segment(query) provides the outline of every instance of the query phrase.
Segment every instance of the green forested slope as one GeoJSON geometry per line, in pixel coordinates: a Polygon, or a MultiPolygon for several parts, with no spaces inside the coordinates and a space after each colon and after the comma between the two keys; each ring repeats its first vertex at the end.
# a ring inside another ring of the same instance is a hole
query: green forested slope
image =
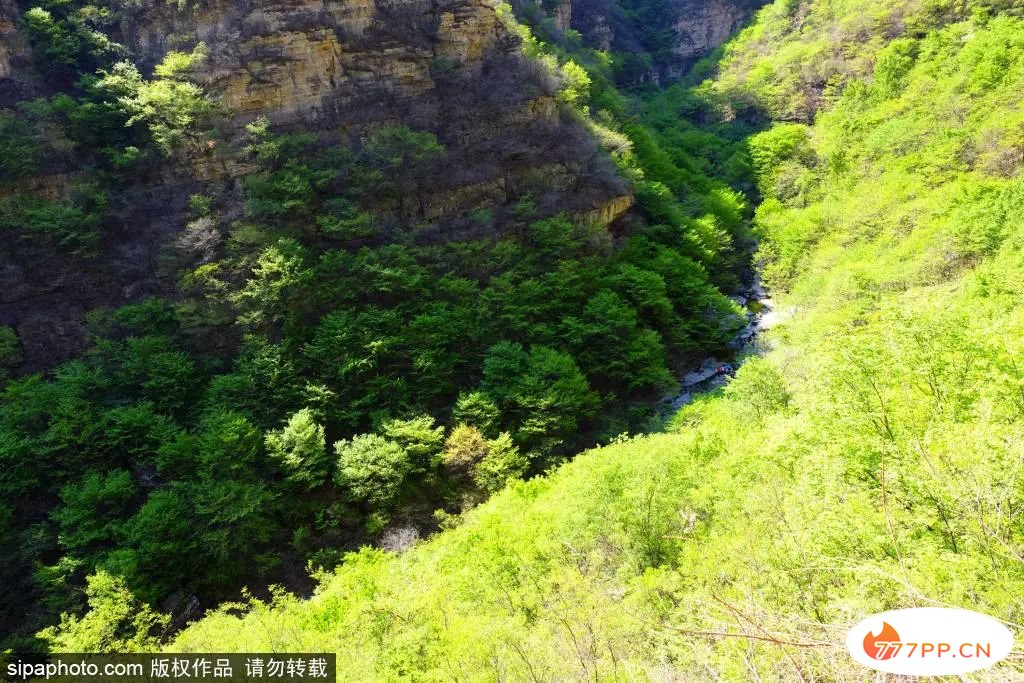
{"type": "MultiPolygon", "coordinates": [[[[667,433],[629,440],[583,455],[545,478],[517,484],[466,516],[463,524],[399,556],[368,550],[348,559],[308,602],[284,596],[271,605],[256,603],[243,618],[230,611],[208,617],[172,642],[172,649],[337,650],[351,679],[468,680],[608,680],[624,676],[697,680],[857,680],[867,676],[842,650],[845,628],[869,612],[905,606],[956,605],[988,612],[1014,626],[1021,622],[1024,563],[1021,469],[1024,458],[1024,313],[1019,301],[1024,275],[1023,195],[1019,179],[1024,141],[1018,94],[1024,84],[1024,21],[1005,8],[979,3],[778,1],[726,48],[717,75],[694,93],[717,104],[720,117],[778,122],[747,140],[763,198],[755,220],[765,281],[775,288],[781,324],[769,334],[770,352],[747,362],[727,389],[682,410],[667,433]]],[[[1020,678],[1013,659],[992,672],[993,680],[1020,678]]]]}
{"type": "MultiPolygon", "coordinates": [[[[712,147],[722,160],[746,157],[741,141],[707,134],[658,146],[656,133],[610,83],[608,58],[562,36],[537,39],[502,6],[503,62],[463,83],[443,58],[431,63],[432,79],[455,120],[435,121],[433,130],[381,102],[384,120],[369,128],[275,126],[252,110],[239,115],[196,82],[216,68],[208,48],[166,54],[152,68],[113,38],[139,21],[133,1],[23,0],[16,26],[27,45],[19,63],[46,75],[28,97],[0,107],[0,255],[51,290],[53,270],[121,271],[106,249],[122,240],[146,273],[166,284],[165,294],[114,310],[98,307],[87,316],[88,350],[44,374],[23,375],[22,362],[32,349],[19,330],[0,324],[0,650],[126,647],[135,638],[105,634],[103,625],[138,602],[176,617],[167,629],[142,619],[142,636],[168,636],[198,602],[204,609],[275,582],[308,589],[307,563],[333,568],[347,551],[435,529],[513,479],[540,473],[593,444],[651,424],[656,402],[684,361],[723,350],[744,319],[727,294],[742,266],[748,204],[699,153],[712,147]],[[459,209],[457,182],[479,185],[459,140],[479,137],[486,146],[474,161],[505,177],[494,197],[459,209]],[[545,112],[511,132],[498,123],[523,96],[538,97],[545,112]],[[85,614],[88,596],[114,595],[115,612],[97,609],[66,638],[54,626],[85,614]],[[221,162],[243,166],[239,177],[208,180],[189,163],[213,162],[213,150],[221,162]],[[149,201],[165,235],[133,224],[129,208],[149,201]],[[547,161],[524,178],[513,160],[540,150],[547,161]],[[464,130],[455,115],[492,120],[484,130],[464,130]],[[67,196],[45,184],[74,170],[67,196]],[[635,196],[637,207],[613,226],[607,225],[635,196]],[[451,202],[454,214],[442,220],[430,207],[451,202]],[[162,184],[170,175],[187,184],[171,191],[162,184]],[[171,194],[181,209],[162,205],[171,194]]],[[[137,281],[122,291],[114,278],[100,275],[119,303],[153,290],[137,281]]],[[[166,11],[185,24],[207,3],[182,3],[166,11]]],[[[316,28],[322,17],[292,7],[316,28]]],[[[88,278],[69,287],[89,291],[88,278]]]]}

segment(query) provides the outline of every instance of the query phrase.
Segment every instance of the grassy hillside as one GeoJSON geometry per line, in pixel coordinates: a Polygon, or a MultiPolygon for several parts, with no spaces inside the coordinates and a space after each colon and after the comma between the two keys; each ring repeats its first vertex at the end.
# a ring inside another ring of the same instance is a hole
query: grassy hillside
{"type": "MultiPolygon", "coordinates": [[[[546,477],[515,485],[465,517],[463,524],[399,556],[369,550],[350,557],[308,602],[289,597],[214,614],[182,633],[173,650],[338,650],[350,679],[466,680],[669,679],[852,680],[867,676],[841,649],[845,628],[869,612],[905,606],[958,605],[990,613],[1015,627],[1024,620],[1024,488],[1024,308],[1019,304],[1024,274],[1024,192],[1019,178],[1024,138],[1018,95],[1024,85],[1024,20],[999,7],[980,3],[778,1],[725,49],[719,72],[695,92],[716,103],[721,116],[777,122],[747,140],[763,198],[755,222],[765,280],[775,289],[784,322],[770,334],[770,352],[747,362],[727,389],[683,409],[669,433],[631,439],[583,455],[546,477]]],[[[1020,679],[1019,664],[1011,659],[990,674],[993,680],[1020,679]]]]}

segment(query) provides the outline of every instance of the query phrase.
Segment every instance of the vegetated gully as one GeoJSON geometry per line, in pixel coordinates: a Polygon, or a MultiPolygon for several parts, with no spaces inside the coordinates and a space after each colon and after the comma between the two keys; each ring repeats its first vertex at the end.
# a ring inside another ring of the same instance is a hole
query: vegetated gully
{"type": "Polygon", "coordinates": [[[773,299],[755,274],[750,285],[732,298],[747,311],[747,325],[739,331],[729,346],[733,352],[727,360],[708,356],[680,378],[680,386],[675,392],[662,398],[658,405],[661,413],[670,415],[692,402],[697,395],[707,393],[725,385],[744,358],[765,351],[758,345],[760,333],[772,327],[792,315],[793,311],[775,311],[773,299]]]}

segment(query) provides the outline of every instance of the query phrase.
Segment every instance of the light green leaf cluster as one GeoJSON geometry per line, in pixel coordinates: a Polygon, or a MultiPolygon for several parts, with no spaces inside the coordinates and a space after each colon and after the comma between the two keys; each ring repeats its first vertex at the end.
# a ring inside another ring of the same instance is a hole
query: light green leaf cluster
{"type": "Polygon", "coordinates": [[[46,629],[40,634],[50,645],[54,652],[86,653],[135,652],[156,647],[161,630],[167,625],[168,617],[156,613],[143,603],[139,602],[126,587],[123,581],[101,570],[88,577],[85,591],[90,611],[80,618],[69,614],[62,615],[60,625],[46,629]]]}
{"type": "Polygon", "coordinates": [[[154,142],[163,153],[169,154],[193,135],[195,125],[199,119],[213,111],[213,103],[205,96],[201,87],[184,79],[206,55],[206,46],[201,43],[190,53],[170,52],[155,69],[155,80],[145,80],[132,62],[119,62],[103,75],[96,87],[116,95],[120,104],[129,115],[127,126],[142,123],[147,126],[154,142]]]}
{"type": "Polygon", "coordinates": [[[310,489],[324,483],[327,477],[330,465],[326,449],[324,428],[315,421],[313,411],[307,408],[299,411],[293,415],[283,429],[268,433],[266,437],[266,447],[268,455],[279,462],[286,473],[286,479],[310,489]]]}

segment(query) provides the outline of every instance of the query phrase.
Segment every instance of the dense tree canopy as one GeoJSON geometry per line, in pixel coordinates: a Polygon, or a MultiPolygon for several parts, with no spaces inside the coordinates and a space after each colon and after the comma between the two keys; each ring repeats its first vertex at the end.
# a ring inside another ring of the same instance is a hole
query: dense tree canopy
{"type": "Polygon", "coordinates": [[[153,609],[176,611],[193,594],[206,607],[285,579],[293,585],[308,561],[329,570],[349,551],[411,525],[426,533],[447,524],[513,481],[538,475],[588,446],[658,422],[654,405],[686,362],[725,349],[745,317],[727,295],[742,274],[750,213],[740,171],[722,180],[721,168],[750,168],[741,134],[717,123],[702,130],[667,112],[712,106],[684,89],[626,96],[613,86],[616,67],[607,54],[518,23],[504,6],[496,13],[521,40],[523,56],[550,86],[555,119],[580,131],[593,168],[622,192],[631,183],[637,206],[615,227],[534,192],[562,172],[524,184],[510,175],[499,195],[443,222],[434,215],[453,165],[452,132],[414,116],[315,132],[237,117],[197,84],[212,48],[170,35],[165,56],[135,61],[129,48],[108,38],[130,24],[133,3],[25,0],[21,19],[45,95],[0,109],[0,231],[26,264],[45,252],[87,271],[110,259],[115,235],[126,234],[127,205],[169,176],[190,176],[180,199],[187,216],[146,267],[158,271],[160,297],[125,291],[135,304],[86,316],[87,351],[42,374],[18,375],[25,351],[14,328],[0,327],[0,581],[14,588],[3,597],[0,640],[24,647],[140,647],[159,631],[153,609]],[[232,181],[188,171],[217,161],[227,176],[228,160],[243,176],[232,181]],[[34,191],[35,177],[70,177],[68,192],[34,191]],[[121,598],[133,605],[126,613],[110,610],[121,598]]]}
{"type": "MultiPolygon", "coordinates": [[[[671,217],[678,189],[688,187],[696,141],[681,147],[664,143],[698,131],[675,120],[682,111],[734,123],[746,152],[725,146],[706,157],[717,175],[749,172],[761,198],[754,221],[763,278],[773,289],[773,323],[760,357],[746,359],[725,389],[699,397],[673,417],[666,434],[618,439],[542,476],[514,484],[464,517],[463,523],[398,556],[369,548],[349,556],[309,601],[290,596],[253,604],[245,616],[222,610],[184,632],[172,646],[189,650],[266,648],[271,633],[346,653],[347,676],[358,681],[390,676],[489,679],[861,680],[868,674],[848,656],[843,638],[852,624],[884,610],[937,604],[988,612],[1018,631],[1022,585],[1021,465],[1024,442],[1022,389],[1024,242],[1021,220],[1022,130],[1018,96],[1024,84],[1024,21],[1014,3],[780,0],[770,4],[713,61],[696,68],[708,81],[650,94],[645,100],[647,140],[635,139],[634,153],[653,161],[637,194],[650,216],[671,217]],[[388,638],[369,636],[378,625],[381,600],[388,605],[388,638]]],[[[452,468],[472,468],[481,487],[501,429],[525,452],[569,427],[570,416],[540,406],[588,404],[584,397],[635,376],[655,382],[660,365],[606,352],[655,330],[667,352],[715,329],[717,301],[700,288],[711,265],[700,250],[716,225],[705,220],[702,231],[649,230],[628,240],[600,281],[552,330],[544,316],[519,312],[519,324],[537,330],[538,340],[505,339],[487,347],[480,384],[460,394],[445,455],[452,468]],[[683,325],[663,328],[682,301],[691,307],[683,325]]],[[[1003,681],[1021,679],[1021,662],[1011,657],[982,675],[1003,681]]],[[[562,249],[543,226],[535,243],[548,255],[562,249]]],[[[715,202],[708,193],[691,200],[701,210],[715,202]]],[[[663,357],[658,345],[646,344],[647,360],[663,357]]],[[[727,210],[714,214],[727,227],[727,210]]]]}

